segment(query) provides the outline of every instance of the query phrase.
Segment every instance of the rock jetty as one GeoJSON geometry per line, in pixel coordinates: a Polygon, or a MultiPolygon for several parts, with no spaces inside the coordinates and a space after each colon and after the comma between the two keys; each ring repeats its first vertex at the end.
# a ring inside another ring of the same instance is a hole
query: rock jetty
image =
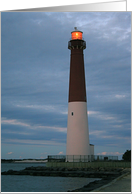
{"type": "Polygon", "coordinates": [[[122,173],[122,167],[121,169],[117,169],[101,168],[61,168],[45,167],[41,166],[37,167],[30,166],[32,167],[26,167],[25,169],[17,171],[15,170],[10,170],[2,172],[0,173],[3,175],[22,175],[39,176],[53,176],[70,177],[79,177],[96,178],[117,177],[121,175],[122,173]]]}

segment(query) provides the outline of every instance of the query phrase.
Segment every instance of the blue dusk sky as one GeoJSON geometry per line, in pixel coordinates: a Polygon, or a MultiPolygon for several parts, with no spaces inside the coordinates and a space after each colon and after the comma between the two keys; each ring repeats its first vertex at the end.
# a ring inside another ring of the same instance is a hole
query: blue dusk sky
{"type": "Polygon", "coordinates": [[[70,50],[68,50],[68,42],[71,37],[71,31],[73,31],[75,26],[83,32],[83,37],[86,42],[87,47],[84,51],[84,58],[87,98],[88,120],[90,141],[95,147],[95,155],[99,154],[108,155],[118,155],[120,160],[123,154],[127,149],[131,149],[131,53],[131,12],[120,12],[2,12],[1,17],[1,111],[1,158],[45,158],[49,155],[66,154],[67,123],[68,103],[69,74],[70,66],[70,50]]]}

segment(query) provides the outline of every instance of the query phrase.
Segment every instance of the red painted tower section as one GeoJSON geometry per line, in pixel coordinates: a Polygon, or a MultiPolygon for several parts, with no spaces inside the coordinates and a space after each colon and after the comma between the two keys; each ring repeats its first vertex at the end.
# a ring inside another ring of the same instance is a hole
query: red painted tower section
{"type": "Polygon", "coordinates": [[[69,90],[69,102],[82,101],[86,102],[86,93],[85,80],[84,63],[83,49],[87,48],[86,47],[86,45],[85,41],[81,40],[71,40],[69,43],[69,44],[68,48],[71,49],[71,54],[70,69],[70,73],[69,90]]]}

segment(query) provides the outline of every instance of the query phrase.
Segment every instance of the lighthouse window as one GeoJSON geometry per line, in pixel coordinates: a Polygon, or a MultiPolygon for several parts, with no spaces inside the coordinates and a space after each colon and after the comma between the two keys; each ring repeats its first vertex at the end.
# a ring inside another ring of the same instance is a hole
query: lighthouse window
{"type": "Polygon", "coordinates": [[[71,114],[73,117],[73,112],[71,114]]]}

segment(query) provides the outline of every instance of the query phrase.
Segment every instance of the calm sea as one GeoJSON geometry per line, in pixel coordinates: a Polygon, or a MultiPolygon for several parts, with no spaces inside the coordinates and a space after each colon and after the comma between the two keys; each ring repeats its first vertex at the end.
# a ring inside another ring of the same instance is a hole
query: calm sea
{"type": "MultiPolygon", "coordinates": [[[[92,182],[95,180],[101,180],[96,178],[90,178],[66,177],[53,177],[39,176],[13,175],[1,175],[1,192],[66,192],[69,190],[77,189],[78,188],[82,187],[90,182],[92,182]]],[[[1,166],[1,172],[6,171],[11,169],[14,170],[21,170],[27,167],[32,166],[45,166],[45,164],[41,163],[2,163],[1,166]]]]}

